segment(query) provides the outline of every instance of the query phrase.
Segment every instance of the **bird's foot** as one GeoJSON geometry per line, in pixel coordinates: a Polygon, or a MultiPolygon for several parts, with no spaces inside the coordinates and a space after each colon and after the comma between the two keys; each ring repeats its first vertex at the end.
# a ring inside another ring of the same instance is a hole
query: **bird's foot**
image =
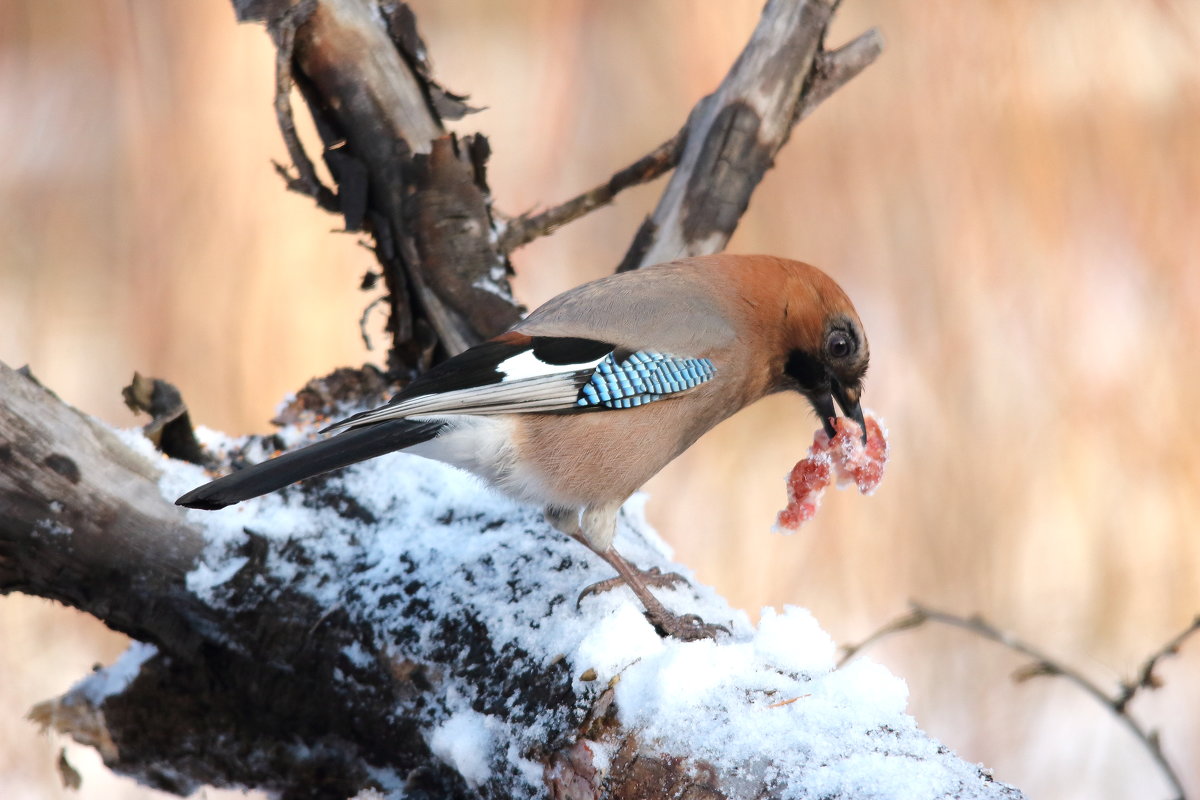
{"type": "Polygon", "coordinates": [[[627,585],[642,603],[647,618],[661,635],[673,637],[682,641],[693,641],[707,638],[716,639],[719,633],[730,634],[729,629],[724,626],[706,623],[696,614],[678,615],[668,610],[650,591],[649,587],[672,587],[688,581],[676,573],[664,573],[656,567],[645,570],[641,570],[626,560],[611,548],[599,554],[618,571],[618,577],[599,582],[586,587],[579,596],[580,601],[586,596],[606,591],[621,585],[627,585]]]}
{"type": "MultiPolygon", "coordinates": [[[[663,573],[660,568],[654,567],[644,570],[634,567],[640,579],[644,585],[659,588],[672,588],[677,585],[688,583],[684,577],[675,572],[663,573]]],[[[615,577],[594,583],[584,588],[577,599],[577,609],[585,597],[603,593],[627,585],[626,579],[620,576],[615,577]]]]}
{"type": "Polygon", "coordinates": [[[694,641],[704,639],[717,639],[719,634],[730,634],[730,629],[722,625],[704,622],[702,618],[694,614],[677,615],[668,613],[667,618],[656,618],[653,612],[647,610],[647,616],[651,622],[660,633],[684,641],[694,641]]]}

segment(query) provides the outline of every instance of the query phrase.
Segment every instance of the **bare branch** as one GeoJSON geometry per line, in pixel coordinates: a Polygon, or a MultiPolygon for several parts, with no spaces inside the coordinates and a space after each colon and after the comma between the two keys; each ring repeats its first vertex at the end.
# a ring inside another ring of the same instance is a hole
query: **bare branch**
{"type": "Polygon", "coordinates": [[[751,39],[717,90],[694,107],[686,126],[686,144],[679,163],[652,214],[645,220],[618,269],[622,271],[686,256],[714,253],[723,249],[749,203],[750,196],[788,138],[795,122],[872,60],[879,51],[879,36],[862,36],[824,66],[828,74],[813,75],[817,57],[836,3],[829,0],[769,0],[751,39]]]}
{"type": "Polygon", "coordinates": [[[1196,616],[1190,625],[1166,643],[1145,660],[1138,671],[1136,680],[1129,682],[1125,682],[1118,697],[1114,701],[1114,708],[1119,712],[1123,712],[1127,706],[1141,689],[1157,689],[1161,685],[1159,680],[1153,673],[1160,660],[1168,656],[1176,655],[1179,649],[1186,640],[1200,629],[1200,616],[1196,616]]]}
{"type": "Polygon", "coordinates": [[[315,0],[303,0],[285,11],[280,18],[275,30],[277,46],[274,107],[279,128],[297,175],[293,176],[284,165],[274,162],[276,172],[284,179],[289,190],[312,197],[321,208],[332,213],[338,213],[339,208],[336,194],[322,183],[316,173],[314,165],[301,143],[296,128],[290,98],[293,83],[292,68],[296,27],[310,16],[315,7],[315,0]]]}
{"type": "Polygon", "coordinates": [[[839,667],[869,644],[898,632],[915,628],[927,622],[936,622],[964,630],[992,641],[1034,660],[1014,673],[1014,679],[1018,682],[1041,676],[1059,676],[1079,688],[1109,710],[1133,735],[1151,757],[1176,794],[1176,800],[1186,800],[1186,794],[1179,776],[1164,754],[1157,733],[1144,727],[1128,713],[1128,704],[1139,685],[1156,689],[1157,683],[1152,676],[1155,665],[1164,656],[1174,654],[1185,640],[1200,628],[1200,617],[1195,618],[1191,625],[1148,658],[1140,671],[1138,682],[1131,687],[1125,684],[1119,694],[1110,694],[1078,671],[1054,659],[1036,647],[997,627],[980,616],[964,617],[933,609],[916,602],[911,602],[911,612],[886,624],[862,642],[844,648],[845,654],[839,662],[839,667]]]}
{"type": "MultiPolygon", "coordinates": [[[[613,175],[610,180],[559,205],[535,215],[526,214],[510,221],[501,237],[500,248],[505,252],[509,252],[611,202],[621,190],[653,180],[677,166],[692,123],[690,121],[679,133],[633,164],[613,175]]],[[[795,109],[793,125],[804,119],[821,103],[872,63],[882,53],[882,37],[877,29],[871,29],[837,50],[817,54],[806,86],[795,109]]]]}
{"type": "Polygon", "coordinates": [[[431,332],[443,358],[511,326],[521,314],[508,286],[509,263],[494,241],[490,194],[486,182],[487,141],[483,136],[457,137],[446,135],[438,108],[457,115],[467,109],[433,80],[412,12],[404,4],[369,0],[234,0],[241,19],[264,19],[278,46],[276,108],[284,138],[300,177],[287,176],[290,186],[314,195],[323,207],[330,208],[330,194],[323,191],[294,131],[287,91],[293,78],[308,104],[324,147],[323,158],[337,186],[336,207],[343,214],[347,231],[365,229],[373,236],[389,303],[389,370],[397,379],[416,373],[422,366],[431,332]]]}
{"type": "Polygon", "coordinates": [[[526,214],[509,221],[501,238],[500,247],[504,252],[509,252],[542,236],[548,235],[560,227],[612,202],[616,195],[625,189],[652,181],[676,166],[682,149],[684,130],[680,132],[637,161],[614,174],[608,181],[557,206],[535,215],[526,214]]]}
{"type": "Polygon", "coordinates": [[[923,625],[928,619],[922,611],[915,609],[909,613],[896,618],[872,633],[861,642],[841,646],[842,653],[837,662],[838,669],[843,666],[865,648],[893,634],[923,625]]]}

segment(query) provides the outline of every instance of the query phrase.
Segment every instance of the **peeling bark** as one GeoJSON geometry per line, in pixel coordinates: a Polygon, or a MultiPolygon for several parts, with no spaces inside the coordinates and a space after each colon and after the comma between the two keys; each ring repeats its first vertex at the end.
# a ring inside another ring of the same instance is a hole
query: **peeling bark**
{"type": "Polygon", "coordinates": [[[389,373],[405,380],[427,367],[433,347],[445,358],[513,325],[522,311],[512,298],[507,276],[512,270],[505,254],[497,248],[485,167],[489,151],[484,136],[465,137],[461,142],[444,132],[443,114],[456,119],[471,109],[435,82],[412,13],[403,3],[378,3],[367,0],[281,0],[277,2],[234,2],[241,20],[264,21],[281,51],[281,76],[277,78],[277,106],[281,128],[298,175],[288,177],[288,187],[310,194],[324,207],[337,207],[350,231],[365,230],[372,235],[389,299],[392,342],[388,358],[389,373]],[[324,145],[323,158],[338,187],[333,201],[318,181],[295,135],[285,91],[293,79],[304,96],[324,145]]]}

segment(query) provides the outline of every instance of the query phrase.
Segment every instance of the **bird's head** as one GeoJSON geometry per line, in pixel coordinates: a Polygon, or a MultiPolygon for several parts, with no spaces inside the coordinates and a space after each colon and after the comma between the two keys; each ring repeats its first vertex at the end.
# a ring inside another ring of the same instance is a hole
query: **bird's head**
{"type": "Polygon", "coordinates": [[[868,342],[858,315],[846,294],[833,280],[816,268],[802,265],[806,268],[796,275],[784,300],[785,352],[779,384],[780,388],[798,391],[807,398],[830,436],[836,435],[833,420],[837,415],[835,402],[845,416],[855,420],[862,430],[865,443],[866,429],[860,400],[869,360],[868,342]]]}

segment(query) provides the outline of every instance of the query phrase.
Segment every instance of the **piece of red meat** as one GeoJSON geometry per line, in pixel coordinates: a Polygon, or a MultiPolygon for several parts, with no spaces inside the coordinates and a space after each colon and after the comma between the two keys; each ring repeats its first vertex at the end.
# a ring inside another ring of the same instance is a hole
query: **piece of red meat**
{"type": "Polygon", "coordinates": [[[835,436],[831,439],[822,428],[816,433],[808,455],[797,463],[787,478],[788,506],[778,514],[777,527],[786,531],[794,531],[815,515],[825,488],[836,478],[840,489],[853,482],[863,494],[872,494],[881,481],[888,456],[887,430],[869,413],[865,418],[867,429],[867,443],[863,445],[860,427],[852,420],[841,416],[835,420],[835,436]]]}

